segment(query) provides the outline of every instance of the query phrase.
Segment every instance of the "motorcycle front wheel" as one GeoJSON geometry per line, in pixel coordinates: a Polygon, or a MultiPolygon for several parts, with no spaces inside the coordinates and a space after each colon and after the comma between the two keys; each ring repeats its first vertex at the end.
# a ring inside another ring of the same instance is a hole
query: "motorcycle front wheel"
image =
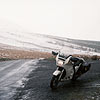
{"type": "Polygon", "coordinates": [[[51,89],[56,89],[58,85],[59,81],[58,80],[59,77],[57,76],[53,76],[51,80],[50,85],[51,89]]]}

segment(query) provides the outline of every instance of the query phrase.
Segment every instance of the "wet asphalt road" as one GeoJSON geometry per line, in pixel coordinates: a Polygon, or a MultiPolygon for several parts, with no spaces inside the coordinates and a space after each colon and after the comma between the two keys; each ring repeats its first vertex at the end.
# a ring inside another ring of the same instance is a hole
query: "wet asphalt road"
{"type": "Polygon", "coordinates": [[[51,90],[50,86],[50,81],[52,77],[52,74],[56,68],[54,60],[40,60],[36,66],[38,66],[38,68],[30,73],[31,74],[27,77],[29,80],[25,82],[25,86],[20,88],[17,88],[17,92],[16,93],[10,100],[100,100],[100,61],[96,61],[92,66],[89,72],[88,72],[80,77],[77,81],[73,82],[69,81],[60,83],[57,90],[51,90]]]}
{"type": "Polygon", "coordinates": [[[13,96],[16,92],[16,88],[17,88],[22,85],[23,85],[22,81],[25,80],[27,79],[24,77],[28,76],[29,73],[33,70],[35,70],[35,64],[36,64],[38,60],[34,59],[35,60],[31,60],[27,59],[29,60],[25,59],[27,60],[23,59],[25,60],[18,60],[4,61],[0,62],[0,100],[9,100],[9,98],[13,96]],[[31,65],[32,63],[32,67],[31,65]]]}

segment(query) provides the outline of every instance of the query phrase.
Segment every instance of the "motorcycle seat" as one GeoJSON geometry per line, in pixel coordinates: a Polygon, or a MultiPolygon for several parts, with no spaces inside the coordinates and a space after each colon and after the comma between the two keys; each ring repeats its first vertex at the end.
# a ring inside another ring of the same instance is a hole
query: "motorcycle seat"
{"type": "Polygon", "coordinates": [[[85,67],[91,66],[90,65],[90,63],[86,63],[88,62],[81,64],[85,67]]]}

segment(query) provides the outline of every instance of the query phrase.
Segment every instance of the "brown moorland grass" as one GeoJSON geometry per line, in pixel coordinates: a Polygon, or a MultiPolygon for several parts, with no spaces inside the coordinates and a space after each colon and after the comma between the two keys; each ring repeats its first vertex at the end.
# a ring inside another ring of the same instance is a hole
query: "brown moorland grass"
{"type": "MultiPolygon", "coordinates": [[[[9,49],[1,49],[0,52],[0,59],[4,58],[11,59],[30,59],[43,58],[53,58],[54,56],[50,53],[46,52],[34,51],[28,51],[30,50],[27,51],[23,50],[9,49]]],[[[88,59],[90,59],[95,60],[100,59],[100,56],[94,55],[93,56],[89,55],[88,55],[75,54],[72,56],[77,57],[81,57],[87,60],[88,59]]]]}
{"type": "Polygon", "coordinates": [[[0,50],[0,58],[4,58],[17,59],[30,59],[43,58],[49,58],[53,56],[49,53],[47,52],[31,51],[17,50],[9,49],[3,49],[5,50],[0,50]]]}
{"type": "Polygon", "coordinates": [[[83,55],[79,54],[81,55],[77,54],[72,55],[75,57],[80,57],[85,59],[85,60],[89,59],[94,60],[99,60],[100,58],[100,56],[96,55],[83,55]]]}

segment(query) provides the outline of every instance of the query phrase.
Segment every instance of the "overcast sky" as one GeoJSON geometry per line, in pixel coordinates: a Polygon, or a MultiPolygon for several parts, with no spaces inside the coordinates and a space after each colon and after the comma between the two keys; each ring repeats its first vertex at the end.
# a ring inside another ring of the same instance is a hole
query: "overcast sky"
{"type": "Polygon", "coordinates": [[[60,36],[73,38],[93,40],[99,40],[100,42],[100,0],[0,0],[0,20],[7,20],[16,24],[26,29],[31,32],[36,33],[38,33],[47,34],[60,36]]]}

